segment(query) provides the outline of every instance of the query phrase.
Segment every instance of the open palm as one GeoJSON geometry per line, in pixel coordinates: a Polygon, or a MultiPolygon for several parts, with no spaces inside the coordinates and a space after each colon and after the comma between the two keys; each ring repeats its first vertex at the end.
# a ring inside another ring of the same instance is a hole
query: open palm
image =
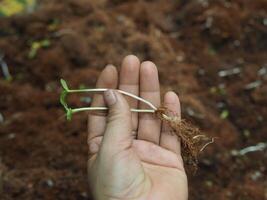
{"type": "MultiPolygon", "coordinates": [[[[133,99],[126,97],[122,97],[119,93],[110,91],[105,94],[105,99],[102,94],[96,94],[93,99],[92,106],[102,106],[107,104],[110,109],[109,116],[94,114],[89,114],[88,133],[89,155],[88,166],[89,182],[94,196],[96,200],[114,199],[131,200],[135,199],[152,200],[182,200],[187,199],[187,179],[182,162],[180,144],[177,136],[170,133],[170,128],[159,120],[152,114],[138,114],[130,112],[130,108],[146,108],[146,106],[133,99]],[[111,106],[109,100],[111,95],[115,95],[117,102],[111,106]]],[[[98,79],[96,88],[107,88],[123,90],[139,96],[149,101],[157,107],[161,105],[160,94],[160,88],[157,68],[153,63],[148,61],[140,64],[139,60],[134,56],[127,56],[123,61],[119,76],[115,66],[109,65],[103,70],[98,79]]],[[[169,92],[164,95],[164,105],[173,112],[180,116],[180,103],[177,95],[173,92],[169,92]]]]}

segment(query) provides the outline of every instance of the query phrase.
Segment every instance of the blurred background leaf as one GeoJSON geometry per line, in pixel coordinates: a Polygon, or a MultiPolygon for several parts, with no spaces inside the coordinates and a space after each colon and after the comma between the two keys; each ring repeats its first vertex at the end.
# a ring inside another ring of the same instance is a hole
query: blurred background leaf
{"type": "Polygon", "coordinates": [[[36,0],[4,0],[0,1],[0,17],[6,17],[10,16],[24,12],[29,12],[33,11],[36,5],[36,0]]]}

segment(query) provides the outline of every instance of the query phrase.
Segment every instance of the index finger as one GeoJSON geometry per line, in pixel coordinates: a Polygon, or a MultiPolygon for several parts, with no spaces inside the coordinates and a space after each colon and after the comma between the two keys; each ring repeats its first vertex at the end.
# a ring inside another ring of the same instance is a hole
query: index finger
{"type": "MultiPolygon", "coordinates": [[[[97,81],[96,88],[103,88],[116,89],[118,84],[118,76],[117,69],[112,65],[108,65],[101,73],[97,81]]],[[[100,136],[102,136],[104,132],[106,124],[106,116],[96,115],[98,114],[93,113],[89,113],[88,120],[88,142],[94,138],[100,136]]],[[[94,94],[91,106],[94,107],[100,107],[105,106],[104,97],[103,99],[103,94],[94,94]]]]}

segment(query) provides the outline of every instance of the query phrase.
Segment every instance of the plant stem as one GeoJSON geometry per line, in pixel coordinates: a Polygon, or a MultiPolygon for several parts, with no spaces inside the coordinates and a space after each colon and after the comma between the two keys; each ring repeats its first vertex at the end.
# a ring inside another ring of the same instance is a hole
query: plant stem
{"type": "MultiPolygon", "coordinates": [[[[106,111],[109,109],[106,107],[82,107],[84,108],[80,108],[72,109],[72,113],[75,113],[85,111],[106,111]]],[[[142,109],[129,109],[133,112],[148,113],[154,113],[155,111],[156,110],[142,109]]]]}
{"type": "MultiPolygon", "coordinates": [[[[133,98],[140,101],[144,103],[150,107],[154,110],[157,110],[157,108],[150,102],[133,94],[120,90],[116,90],[120,93],[133,98]]],[[[84,89],[74,90],[70,90],[66,91],[69,93],[73,93],[90,92],[104,92],[108,90],[109,89],[103,88],[99,88],[95,89],[84,89]]],[[[135,112],[139,112],[137,111],[132,111],[135,112]]]]}

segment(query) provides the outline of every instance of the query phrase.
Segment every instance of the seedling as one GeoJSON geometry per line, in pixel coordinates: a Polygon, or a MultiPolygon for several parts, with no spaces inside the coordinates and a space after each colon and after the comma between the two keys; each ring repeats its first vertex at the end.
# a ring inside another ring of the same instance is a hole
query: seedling
{"type": "Polygon", "coordinates": [[[49,24],[47,28],[48,28],[49,31],[56,31],[57,30],[60,23],[60,20],[58,19],[53,19],[49,24]]]}
{"type": "MultiPolygon", "coordinates": [[[[131,108],[131,112],[145,113],[149,113],[153,114],[157,117],[162,121],[168,124],[172,128],[171,134],[176,134],[180,140],[183,148],[183,157],[186,162],[192,165],[196,170],[198,160],[197,159],[198,154],[204,150],[208,145],[214,142],[214,138],[210,138],[200,132],[198,128],[196,128],[184,120],[182,120],[174,113],[170,111],[165,107],[160,107],[158,108],[148,101],[140,97],[130,93],[120,90],[116,90],[120,93],[124,95],[135,99],[147,105],[151,109],[137,109],[131,108]]],[[[66,100],[67,95],[73,93],[95,93],[104,92],[109,90],[105,88],[89,89],[69,89],[69,88],[65,80],[61,79],[60,81],[63,89],[60,96],[60,101],[64,108],[66,113],[67,120],[71,120],[74,113],[85,111],[106,111],[109,109],[106,107],[93,107],[71,108],[69,107],[66,100]]]]}
{"type": "Polygon", "coordinates": [[[3,17],[7,17],[24,12],[24,11],[31,12],[35,9],[36,5],[36,0],[1,0],[0,3],[0,17],[5,16],[3,17]]]}
{"type": "Polygon", "coordinates": [[[10,81],[12,81],[12,77],[9,71],[9,68],[7,64],[4,59],[4,54],[1,54],[0,52],[0,64],[5,80],[10,81]]]}
{"type": "Polygon", "coordinates": [[[28,57],[29,59],[33,59],[35,58],[37,54],[39,49],[44,48],[48,48],[51,44],[50,40],[46,39],[38,41],[33,41],[30,46],[31,46],[31,48],[29,52],[28,57]]]}
{"type": "MultiPolygon", "coordinates": [[[[71,120],[73,114],[78,112],[87,111],[106,111],[109,109],[106,107],[92,107],[74,108],[69,108],[67,102],[66,103],[66,98],[67,94],[74,93],[95,93],[104,92],[108,90],[109,89],[104,88],[90,89],[69,89],[69,88],[65,80],[61,79],[60,81],[63,89],[61,93],[60,100],[61,103],[65,109],[67,115],[67,119],[70,120],[71,120]]],[[[153,104],[148,101],[130,93],[120,90],[116,90],[120,93],[127,96],[131,97],[148,105],[151,109],[131,109],[132,112],[154,113],[157,109],[153,104]]]]}
{"type": "Polygon", "coordinates": [[[222,111],[220,115],[220,118],[223,119],[227,119],[229,116],[229,111],[225,109],[225,110],[222,111]]]}

